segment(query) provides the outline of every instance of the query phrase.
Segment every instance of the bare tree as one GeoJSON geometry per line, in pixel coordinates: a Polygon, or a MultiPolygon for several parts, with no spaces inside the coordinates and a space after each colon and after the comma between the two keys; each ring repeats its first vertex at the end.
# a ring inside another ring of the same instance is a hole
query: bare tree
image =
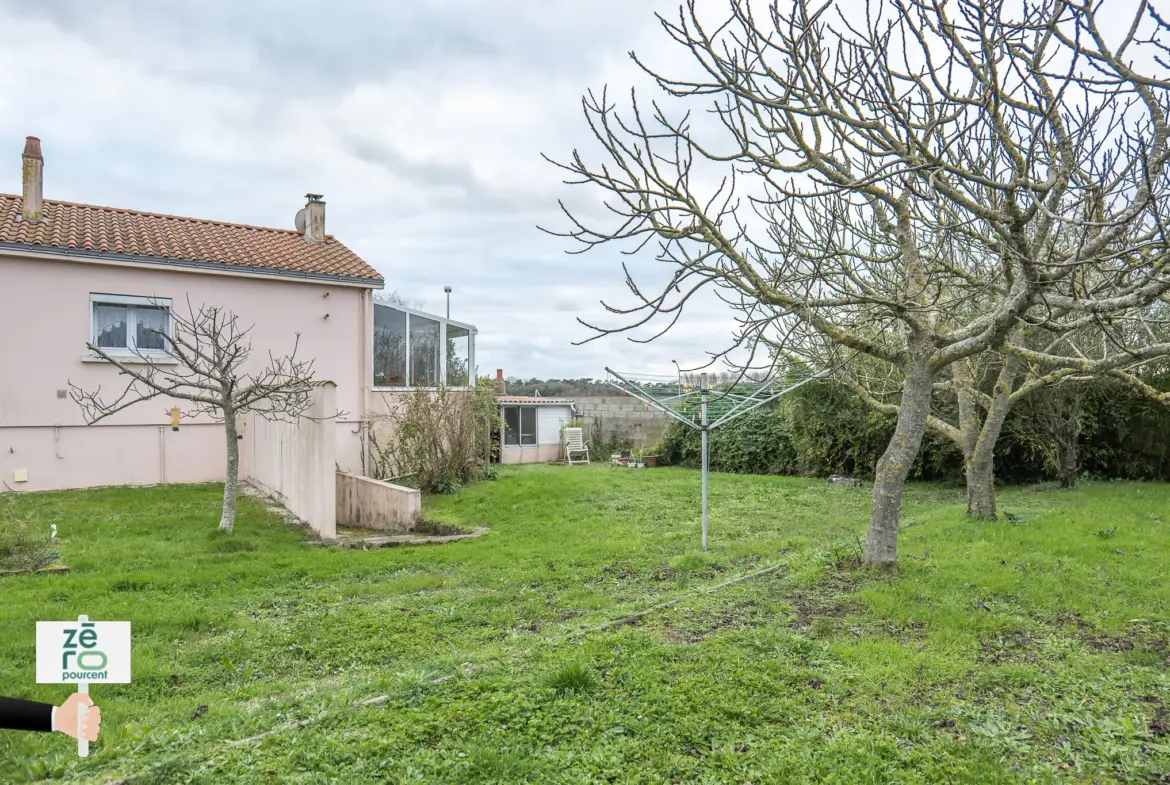
{"type": "Polygon", "coordinates": [[[1054,446],[1054,464],[1063,489],[1076,486],[1079,472],[1079,440],[1083,427],[1084,405],[1087,389],[1083,384],[1059,386],[1041,401],[1037,409],[1040,414],[1039,420],[1045,426],[1054,446]]]}
{"type": "MultiPolygon", "coordinates": [[[[955,403],[953,421],[936,410],[928,419],[927,427],[954,442],[964,457],[969,514],[977,517],[996,518],[993,468],[994,450],[1011,410],[1021,402],[1038,397],[1027,409],[1043,433],[1029,433],[1030,443],[1045,444],[1044,459],[1052,466],[1060,465],[1062,481],[1075,483],[1076,447],[1085,382],[1096,378],[1117,377],[1164,404],[1170,403],[1170,395],[1149,395],[1151,388],[1140,379],[1153,362],[1163,361],[1170,353],[1170,342],[1166,342],[1165,306],[1160,302],[1151,307],[1120,309],[1105,320],[1050,310],[1047,320],[1035,325],[1023,324],[1012,332],[1000,350],[988,350],[958,361],[942,372],[950,378],[934,384],[935,392],[952,393],[955,403]]],[[[890,372],[866,375],[860,372],[864,366],[854,364],[836,374],[874,410],[896,416],[899,412],[890,372]]]]}
{"type": "Polygon", "coordinates": [[[700,290],[712,290],[740,314],[732,345],[715,355],[747,368],[793,354],[834,369],[856,355],[894,368],[897,386],[896,430],[877,467],[864,562],[894,568],[902,489],[929,422],[933,387],[955,363],[992,349],[1002,349],[1021,325],[1049,323],[1057,312],[1095,320],[1155,300],[1170,290],[1165,231],[1170,83],[1153,72],[1165,69],[1167,26],[1144,1],[1114,42],[1098,26],[1099,2],[1064,0],[869,0],[863,10],[831,0],[815,7],[806,0],[763,2],[730,0],[730,14],[708,26],[689,0],[674,20],[660,17],[664,31],[692,56],[692,75],[668,76],[633,57],[664,93],[680,103],[701,100],[708,114],[671,116],[656,102],[648,112],[632,93],[630,116],[619,115],[605,91],[583,98],[585,117],[602,150],[604,164],[591,166],[577,150],[563,167],[574,182],[602,189],[614,224],[565,208],[573,227],[562,233],[586,246],[630,240],[635,252],[651,241],[670,273],[666,284],[646,289],[626,270],[633,306],[606,306],[622,323],[594,327],[597,336],[663,324],[650,340],[669,329],[700,290]]]}
{"type": "Polygon", "coordinates": [[[1058,475],[1062,489],[1076,486],[1079,472],[1079,439],[1083,426],[1084,403],[1088,392],[1088,385],[1081,383],[1067,383],[1057,385],[1031,396],[1025,403],[1013,427],[1013,436],[1029,452],[1040,459],[1045,469],[1058,475]]]}
{"type": "Polygon", "coordinates": [[[311,404],[313,360],[297,360],[298,333],[291,353],[280,357],[269,353],[267,365],[248,368],[252,350],[249,327],[241,330],[237,315],[215,306],[194,307],[188,301],[186,314],[171,311],[172,331],[152,330],[162,348],[155,350],[134,349],[132,360],[90,342],[88,350],[117,368],[129,380],[116,398],[103,397],[101,386],[89,392],[70,382],[71,397],[81,408],[87,424],[92,424],[138,403],[162,397],[186,402],[185,418],[206,415],[224,423],[227,457],[223,504],[219,529],[230,534],[234,526],[239,482],[239,438],[236,417],[251,411],[269,420],[292,421],[305,414],[311,404]]]}

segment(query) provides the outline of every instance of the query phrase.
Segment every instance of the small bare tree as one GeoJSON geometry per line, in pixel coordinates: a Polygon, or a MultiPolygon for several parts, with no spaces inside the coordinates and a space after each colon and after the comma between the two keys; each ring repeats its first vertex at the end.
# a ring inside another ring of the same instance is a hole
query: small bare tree
{"type": "Polygon", "coordinates": [[[298,333],[291,353],[280,357],[269,353],[267,366],[248,368],[253,346],[249,337],[252,327],[242,329],[235,314],[218,307],[204,305],[195,309],[188,300],[186,314],[171,311],[172,331],[152,330],[161,340],[161,350],[132,350],[132,359],[89,342],[88,350],[117,368],[129,381],[115,399],[104,398],[101,387],[89,392],[70,382],[71,398],[80,406],[87,424],[92,424],[139,403],[161,397],[186,402],[185,418],[206,415],[224,423],[227,455],[225,482],[220,530],[231,533],[236,513],[239,479],[239,438],[236,417],[252,411],[269,420],[294,421],[310,408],[314,361],[297,359],[298,333]]]}
{"type": "MultiPolygon", "coordinates": [[[[877,467],[864,558],[867,564],[895,568],[902,489],[929,423],[933,388],[957,362],[1004,346],[1021,325],[1046,323],[1063,311],[1070,321],[1103,318],[1156,300],[1170,290],[1170,180],[1170,81],[1163,76],[1170,29],[1148,2],[1139,2],[1117,34],[1102,32],[1102,3],[1084,0],[868,0],[861,9],[836,0],[730,0],[722,18],[711,20],[686,0],[675,19],[661,18],[662,28],[689,56],[690,70],[669,74],[638,62],[672,102],[701,101],[702,116],[634,102],[623,116],[605,93],[587,95],[582,105],[603,161],[592,165],[578,152],[561,165],[571,180],[601,190],[611,219],[599,221],[593,208],[570,213],[568,235],[587,247],[627,241],[637,249],[653,243],[668,274],[641,283],[627,270],[633,305],[609,308],[623,323],[595,328],[603,335],[654,324],[669,329],[701,288],[712,291],[738,311],[741,326],[724,356],[756,357],[763,344],[768,363],[793,351],[826,368],[838,367],[834,355],[862,356],[894,368],[898,383],[895,432],[877,467]]],[[[1035,364],[1062,362],[1042,356],[1020,358],[1035,364]]]]}

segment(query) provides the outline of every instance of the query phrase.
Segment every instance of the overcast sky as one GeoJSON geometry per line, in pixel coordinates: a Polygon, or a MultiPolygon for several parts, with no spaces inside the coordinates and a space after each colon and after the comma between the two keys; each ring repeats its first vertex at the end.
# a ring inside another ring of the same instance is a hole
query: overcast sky
{"type": "MultiPolygon", "coordinates": [[[[324,193],[328,230],[379,270],[387,286],[431,311],[443,312],[443,285],[453,285],[452,316],[477,325],[479,372],[533,377],[602,376],[605,364],[621,370],[671,371],[670,360],[699,363],[705,350],[721,350],[731,329],[730,315],[714,302],[700,303],[669,336],[647,346],[612,336],[577,348],[571,343],[591,335],[575,318],[605,320],[600,298],[628,304],[616,248],[567,257],[570,241],[543,235],[536,226],[565,227],[557,212],[558,197],[584,198],[584,189],[563,186],[560,173],[540,158],[542,152],[562,159],[590,141],[579,109],[582,92],[608,84],[622,92],[643,81],[626,53],[632,49],[662,64],[679,57],[656,24],[653,11],[677,9],[677,0],[336,0],[330,3],[277,0],[101,0],[0,0],[0,72],[0,190],[19,193],[19,157],[26,134],[43,139],[46,198],[289,228],[306,192],[324,193]]],[[[633,263],[652,270],[658,265],[646,255],[633,263]]]]}

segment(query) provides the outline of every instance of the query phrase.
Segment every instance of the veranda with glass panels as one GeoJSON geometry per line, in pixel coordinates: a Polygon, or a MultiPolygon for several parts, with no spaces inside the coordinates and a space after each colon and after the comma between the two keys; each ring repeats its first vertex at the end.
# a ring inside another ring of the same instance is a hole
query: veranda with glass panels
{"type": "Polygon", "coordinates": [[[471,389],[474,385],[476,327],[443,317],[394,304],[375,302],[373,338],[373,386],[375,390],[405,390],[441,387],[471,389]]]}

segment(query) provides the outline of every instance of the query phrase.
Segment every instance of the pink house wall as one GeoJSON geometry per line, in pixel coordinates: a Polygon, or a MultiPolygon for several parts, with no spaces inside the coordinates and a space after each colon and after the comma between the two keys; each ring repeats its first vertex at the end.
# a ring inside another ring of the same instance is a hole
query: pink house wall
{"type": "Polygon", "coordinates": [[[139,404],[96,425],[86,426],[76,403],[59,395],[70,383],[119,393],[125,381],[109,364],[83,361],[90,330],[90,293],[171,298],[177,311],[203,304],[220,306],[237,314],[242,325],[255,325],[251,333],[254,362],[262,365],[269,350],[279,355],[290,351],[299,332],[298,357],[315,358],[315,377],[336,383],[336,407],[347,414],[336,422],[337,461],[342,470],[360,473],[361,438],[356,432],[366,409],[367,381],[370,377],[371,292],[366,288],[323,282],[193,272],[156,267],[0,256],[0,492],[163,482],[194,482],[222,480],[225,467],[222,427],[208,419],[184,420],[178,432],[170,430],[167,409],[181,403],[161,398],[139,404]],[[28,482],[15,483],[14,471],[28,471],[28,482]]]}

